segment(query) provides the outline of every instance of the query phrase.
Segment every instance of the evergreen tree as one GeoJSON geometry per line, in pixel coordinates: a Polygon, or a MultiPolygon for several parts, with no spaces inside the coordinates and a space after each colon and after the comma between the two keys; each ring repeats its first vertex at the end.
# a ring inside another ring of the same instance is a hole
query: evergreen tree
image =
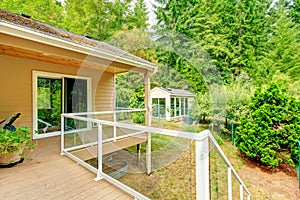
{"type": "Polygon", "coordinates": [[[253,68],[259,68],[256,63],[263,55],[268,33],[266,27],[269,25],[267,12],[271,1],[254,0],[254,1],[206,0],[200,0],[180,1],[171,0],[167,1],[157,1],[163,5],[157,8],[157,15],[160,25],[164,29],[182,33],[190,37],[199,43],[209,54],[226,82],[231,82],[235,76],[243,71],[254,72],[253,68]]]}
{"type": "Polygon", "coordinates": [[[290,16],[289,17],[287,11],[282,5],[278,5],[276,13],[276,17],[274,21],[274,25],[272,30],[270,39],[268,43],[268,47],[269,51],[266,57],[267,62],[264,63],[270,66],[267,67],[273,71],[269,73],[275,74],[273,73],[278,70],[285,74],[289,75],[295,80],[299,80],[300,76],[300,54],[299,50],[300,46],[300,30],[299,24],[296,24],[290,16]]]}
{"type": "Polygon", "coordinates": [[[298,163],[298,154],[299,152],[297,143],[300,136],[299,132],[300,128],[299,124],[300,120],[299,110],[300,102],[295,100],[296,99],[287,95],[285,89],[280,89],[280,86],[274,83],[270,83],[268,88],[263,92],[260,87],[255,93],[249,106],[250,110],[250,115],[241,119],[241,124],[236,131],[236,142],[238,149],[250,158],[265,165],[275,167],[283,161],[277,152],[284,151],[288,151],[290,155],[289,163],[293,165],[298,163]]]}
{"type": "Polygon", "coordinates": [[[144,0],[137,0],[134,6],[133,13],[132,11],[128,17],[126,25],[128,28],[129,29],[134,29],[134,28],[143,30],[147,28],[148,24],[147,23],[148,19],[147,15],[148,13],[147,8],[145,4],[144,0]]]}
{"type": "Polygon", "coordinates": [[[140,28],[144,29],[147,25],[146,23],[147,19],[147,14],[145,5],[143,0],[138,0],[135,5],[133,0],[117,0],[113,1],[99,0],[88,0],[84,1],[78,0],[66,0],[66,17],[64,26],[69,30],[76,33],[83,35],[88,35],[95,39],[101,40],[105,40],[109,38],[121,30],[126,30],[136,28],[140,28]]]}
{"type": "Polygon", "coordinates": [[[288,10],[289,10],[288,15],[292,18],[295,23],[300,24],[300,0],[285,0],[285,4],[288,10]]]}

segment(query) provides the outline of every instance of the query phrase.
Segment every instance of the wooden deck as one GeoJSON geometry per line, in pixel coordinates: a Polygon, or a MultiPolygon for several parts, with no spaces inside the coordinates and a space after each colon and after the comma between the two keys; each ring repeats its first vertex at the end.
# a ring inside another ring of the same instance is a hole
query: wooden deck
{"type": "Polygon", "coordinates": [[[134,198],[120,189],[112,185],[105,180],[95,181],[93,179],[96,175],[67,157],[59,155],[60,151],[60,138],[58,137],[49,138],[38,140],[38,146],[34,152],[29,155],[24,162],[11,168],[0,168],[0,200],[31,199],[79,199],[92,200],[96,199],[111,200],[128,200],[134,198]]]}

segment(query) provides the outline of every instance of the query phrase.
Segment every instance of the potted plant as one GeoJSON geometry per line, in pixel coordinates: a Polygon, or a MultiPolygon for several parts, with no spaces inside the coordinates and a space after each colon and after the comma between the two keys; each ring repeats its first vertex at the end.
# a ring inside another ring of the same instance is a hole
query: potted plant
{"type": "Polygon", "coordinates": [[[4,129],[0,129],[0,166],[5,167],[9,167],[13,166],[18,163],[23,161],[25,154],[24,149],[34,150],[34,146],[35,146],[31,137],[31,132],[29,128],[25,126],[21,127],[20,127],[13,130],[4,129]]]}

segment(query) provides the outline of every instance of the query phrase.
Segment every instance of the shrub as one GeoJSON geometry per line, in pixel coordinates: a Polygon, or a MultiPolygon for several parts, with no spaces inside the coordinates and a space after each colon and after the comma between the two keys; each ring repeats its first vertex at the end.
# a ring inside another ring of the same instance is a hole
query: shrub
{"type": "Polygon", "coordinates": [[[264,93],[261,89],[257,90],[251,100],[249,107],[250,111],[250,115],[241,119],[241,124],[236,131],[236,144],[239,150],[244,153],[247,157],[251,158],[265,165],[275,167],[282,161],[277,152],[287,150],[290,154],[291,158],[289,160],[290,164],[295,165],[298,161],[298,149],[297,142],[300,137],[300,116],[299,112],[300,104],[295,98],[287,95],[285,90],[280,88],[277,84],[271,83],[264,93]]]}
{"type": "Polygon", "coordinates": [[[145,113],[143,112],[134,112],[136,113],[131,113],[132,119],[133,122],[136,123],[141,124],[145,124],[145,113]]]}

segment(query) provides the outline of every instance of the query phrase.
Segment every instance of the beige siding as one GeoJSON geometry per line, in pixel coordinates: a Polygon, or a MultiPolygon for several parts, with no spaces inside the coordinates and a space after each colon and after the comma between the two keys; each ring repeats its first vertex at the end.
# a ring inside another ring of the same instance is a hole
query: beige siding
{"type": "Polygon", "coordinates": [[[22,114],[15,124],[17,126],[25,125],[32,128],[33,98],[32,71],[37,71],[57,73],[62,74],[83,76],[92,78],[92,93],[93,105],[92,103],[93,110],[107,110],[113,108],[113,99],[114,75],[109,73],[93,69],[80,68],[42,62],[21,58],[12,57],[10,56],[0,55],[0,90],[1,94],[0,103],[0,121],[10,116],[15,113],[19,112],[22,114]]]}
{"type": "MultiPolygon", "coordinates": [[[[103,111],[112,110],[114,106],[114,75],[109,73],[103,73],[98,82],[99,83],[94,83],[99,86],[96,89],[94,98],[94,106],[93,106],[95,111],[103,111]]],[[[94,79],[97,80],[97,79],[98,78],[94,79]]]]}

